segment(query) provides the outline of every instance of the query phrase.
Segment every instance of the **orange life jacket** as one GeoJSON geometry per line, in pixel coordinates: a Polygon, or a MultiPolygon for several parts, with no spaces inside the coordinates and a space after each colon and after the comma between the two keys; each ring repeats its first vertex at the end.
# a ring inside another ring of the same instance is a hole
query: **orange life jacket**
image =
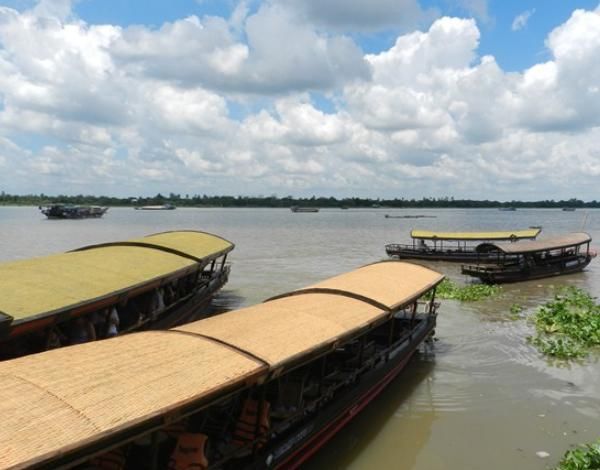
{"type": "Polygon", "coordinates": [[[241,447],[248,446],[257,439],[259,448],[265,445],[268,439],[268,434],[270,427],[270,402],[264,401],[260,416],[258,416],[259,401],[247,398],[244,403],[240,417],[237,422],[234,434],[233,443],[241,447]],[[258,434],[256,433],[257,429],[257,421],[258,423],[258,434]]]}
{"type": "Polygon", "coordinates": [[[205,454],[205,449],[207,438],[206,434],[196,433],[183,433],[178,438],[176,447],[169,461],[168,470],[204,470],[208,468],[208,460],[205,454]]]}

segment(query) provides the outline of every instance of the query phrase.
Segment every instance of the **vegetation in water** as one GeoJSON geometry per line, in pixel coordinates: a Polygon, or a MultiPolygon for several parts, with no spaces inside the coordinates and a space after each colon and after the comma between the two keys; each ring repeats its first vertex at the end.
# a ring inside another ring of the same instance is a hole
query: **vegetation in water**
{"type": "Polygon", "coordinates": [[[579,446],[566,452],[559,464],[554,470],[600,470],[600,440],[593,443],[579,446]]]}
{"type": "Polygon", "coordinates": [[[521,313],[523,312],[524,308],[524,307],[519,304],[512,304],[510,308],[510,319],[515,320],[521,319],[522,317],[521,313]]]}
{"type": "Polygon", "coordinates": [[[472,284],[461,286],[446,278],[438,286],[436,292],[436,296],[443,299],[451,299],[463,301],[477,301],[498,294],[501,290],[501,286],[481,284],[472,284]]]}
{"type": "Polygon", "coordinates": [[[562,359],[568,359],[586,356],[590,348],[600,345],[600,305],[596,304],[595,299],[588,293],[580,289],[571,287],[564,290],[553,298],[554,299],[538,308],[533,318],[536,328],[536,335],[528,339],[544,354],[562,359]]]}

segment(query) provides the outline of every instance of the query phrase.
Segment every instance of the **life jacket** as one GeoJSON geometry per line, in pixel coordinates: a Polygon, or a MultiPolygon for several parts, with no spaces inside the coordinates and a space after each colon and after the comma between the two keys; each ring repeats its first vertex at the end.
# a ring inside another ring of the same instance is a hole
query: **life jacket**
{"type": "Polygon", "coordinates": [[[126,462],[126,451],[122,448],[118,448],[105,453],[95,457],[90,460],[90,464],[95,468],[102,470],[121,470],[125,468],[126,462]]]}
{"type": "Polygon", "coordinates": [[[208,468],[208,460],[205,454],[205,448],[208,437],[205,434],[197,433],[183,433],[178,437],[177,444],[169,461],[168,470],[204,470],[208,468]]]}
{"type": "Polygon", "coordinates": [[[259,401],[247,398],[244,403],[241,414],[236,424],[233,439],[233,443],[241,447],[249,446],[256,441],[259,448],[265,445],[268,439],[268,435],[270,427],[270,402],[264,401],[260,416],[258,416],[259,401]],[[258,423],[258,434],[256,433],[257,429],[257,421],[258,423]]]}

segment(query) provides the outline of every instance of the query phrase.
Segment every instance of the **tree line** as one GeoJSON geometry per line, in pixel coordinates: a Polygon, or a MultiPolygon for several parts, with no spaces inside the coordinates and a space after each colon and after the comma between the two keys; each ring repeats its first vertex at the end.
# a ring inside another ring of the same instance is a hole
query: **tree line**
{"type": "Polygon", "coordinates": [[[420,199],[410,198],[360,198],[356,197],[346,198],[325,197],[261,196],[234,196],[222,195],[218,196],[179,194],[171,193],[167,195],[158,194],[150,197],[143,196],[122,198],[107,196],[81,195],[59,195],[53,196],[44,194],[12,195],[1,191],[0,196],[0,205],[47,205],[53,203],[65,203],[79,205],[124,206],[173,204],[179,207],[255,207],[288,208],[294,206],[329,208],[365,208],[378,207],[401,208],[504,208],[508,207],[523,208],[600,208],[600,202],[595,200],[586,202],[580,199],[572,198],[567,200],[509,201],[458,199],[451,197],[425,197],[420,199]]]}

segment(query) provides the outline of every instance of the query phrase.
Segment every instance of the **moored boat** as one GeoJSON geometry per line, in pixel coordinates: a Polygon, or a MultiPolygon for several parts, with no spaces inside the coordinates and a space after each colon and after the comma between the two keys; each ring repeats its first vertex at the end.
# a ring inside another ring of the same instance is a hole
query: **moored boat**
{"type": "Polygon", "coordinates": [[[226,263],[227,254],[235,247],[232,243],[216,235],[195,231],[178,231],[161,233],[133,240],[88,246],[71,252],[27,260],[15,261],[0,264],[0,360],[147,328],[164,328],[184,322],[199,314],[199,306],[206,303],[227,282],[230,268],[226,263]]]}
{"type": "Polygon", "coordinates": [[[548,277],[578,272],[584,269],[597,254],[590,249],[591,237],[586,233],[581,232],[534,241],[522,242],[517,244],[485,243],[476,248],[494,259],[494,263],[486,266],[474,265],[464,265],[461,270],[463,274],[479,278],[486,283],[501,283],[514,282],[548,277]]]}
{"type": "Polygon", "coordinates": [[[315,213],[319,212],[319,208],[311,207],[293,206],[290,208],[292,212],[299,213],[315,213]]]}
{"type": "Polygon", "coordinates": [[[39,208],[43,214],[47,216],[50,219],[71,219],[94,218],[98,218],[103,216],[108,211],[108,207],[94,206],[82,206],[78,205],[55,203],[57,204],[50,204],[46,206],[40,206],[39,208]]]}
{"type": "Polygon", "coordinates": [[[160,210],[175,210],[176,206],[172,204],[168,203],[167,204],[157,205],[155,205],[135,206],[134,209],[139,210],[153,211],[160,210]]]}
{"type": "Polygon", "coordinates": [[[391,258],[462,262],[471,261],[485,262],[488,260],[493,261],[493,257],[488,253],[477,251],[477,246],[483,242],[496,241],[506,241],[515,242],[526,239],[535,239],[541,231],[541,228],[532,228],[525,230],[485,232],[440,232],[421,230],[411,230],[412,244],[389,244],[385,246],[386,252],[391,258]]]}
{"type": "Polygon", "coordinates": [[[384,389],[402,370],[419,346],[433,336],[437,313],[434,290],[444,276],[423,267],[395,260],[370,265],[303,289],[272,298],[261,304],[205,319],[167,331],[154,331],[56,350],[0,363],[0,405],[5,421],[0,431],[0,440],[5,451],[0,454],[0,468],[71,468],[80,465],[100,466],[102,461],[118,462],[118,468],[296,468],[305,461],[384,389]],[[71,364],[72,373],[66,373],[65,364],[71,364]]]}

